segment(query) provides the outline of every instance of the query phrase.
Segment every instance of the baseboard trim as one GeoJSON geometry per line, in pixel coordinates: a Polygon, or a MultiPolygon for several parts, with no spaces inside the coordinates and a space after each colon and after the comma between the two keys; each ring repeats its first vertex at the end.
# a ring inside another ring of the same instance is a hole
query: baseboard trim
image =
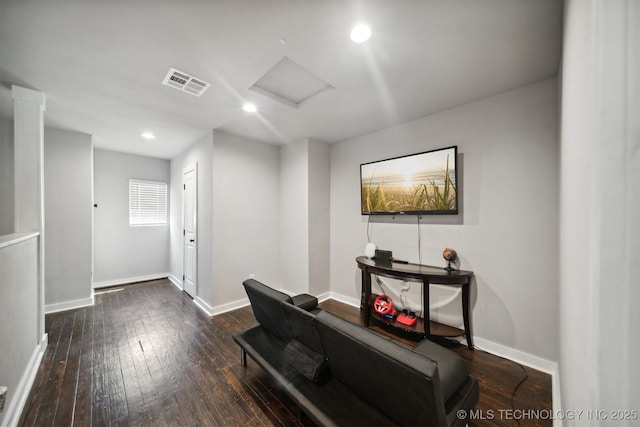
{"type": "Polygon", "coordinates": [[[64,311],[81,308],[94,305],[94,295],[92,290],[91,297],[87,298],[69,301],[45,305],[45,314],[50,314],[58,312],[64,311]]]}
{"type": "Polygon", "coordinates": [[[195,305],[201,310],[209,317],[213,316],[213,307],[212,307],[200,297],[196,296],[193,300],[195,305]]]}
{"type": "Polygon", "coordinates": [[[195,305],[201,310],[208,316],[211,317],[241,308],[245,307],[250,305],[250,301],[246,298],[216,306],[212,306],[199,297],[195,297],[193,300],[195,305]]]}
{"type": "Polygon", "coordinates": [[[181,291],[185,290],[184,289],[183,282],[173,275],[171,274],[169,274],[168,279],[181,291]]]}
{"type": "Polygon", "coordinates": [[[35,348],[31,356],[27,366],[20,380],[16,390],[15,397],[8,404],[6,408],[7,414],[1,427],[17,426],[30,392],[42,359],[48,344],[48,336],[45,332],[40,342],[35,348]]]}
{"type": "Polygon", "coordinates": [[[326,292],[316,296],[319,302],[322,302],[331,299],[331,294],[330,292],[326,292]]]}
{"type": "Polygon", "coordinates": [[[250,305],[250,302],[248,298],[245,298],[216,306],[212,308],[212,316],[222,314],[234,310],[250,305]]]}
{"type": "Polygon", "coordinates": [[[101,288],[114,286],[134,283],[139,282],[168,278],[172,275],[166,272],[164,273],[160,273],[142,276],[131,277],[111,280],[106,281],[96,282],[93,285],[93,289],[97,289],[101,288]]]}
{"type": "Polygon", "coordinates": [[[340,302],[359,308],[361,303],[359,299],[351,297],[341,294],[334,292],[329,292],[329,298],[327,299],[333,299],[340,302]]]}
{"type": "Polygon", "coordinates": [[[476,345],[474,347],[487,352],[516,362],[521,364],[546,373],[552,375],[558,371],[558,364],[543,358],[509,347],[478,337],[472,337],[476,345]]]}

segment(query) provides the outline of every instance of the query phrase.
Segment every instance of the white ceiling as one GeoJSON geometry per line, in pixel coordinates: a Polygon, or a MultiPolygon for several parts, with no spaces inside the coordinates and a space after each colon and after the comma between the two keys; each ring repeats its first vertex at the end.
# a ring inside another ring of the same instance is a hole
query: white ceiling
{"type": "Polygon", "coordinates": [[[92,134],[95,147],[171,159],[212,128],[266,142],[284,143],[310,137],[333,143],[460,105],[558,75],[561,52],[563,6],[561,0],[494,0],[280,1],[276,0],[218,1],[85,0],[13,1],[0,1],[0,114],[8,118],[12,112],[10,87],[13,83],[47,93],[46,126],[92,134]],[[295,109],[248,89],[285,56],[333,86],[295,109]],[[160,84],[171,66],[213,84],[200,99],[160,84]],[[374,35],[367,43],[355,44],[348,37],[352,26],[361,20],[370,24],[374,35]],[[246,100],[256,103],[260,112],[249,114],[240,109],[246,100]],[[158,139],[147,143],[140,136],[143,131],[153,131],[158,139]]]}

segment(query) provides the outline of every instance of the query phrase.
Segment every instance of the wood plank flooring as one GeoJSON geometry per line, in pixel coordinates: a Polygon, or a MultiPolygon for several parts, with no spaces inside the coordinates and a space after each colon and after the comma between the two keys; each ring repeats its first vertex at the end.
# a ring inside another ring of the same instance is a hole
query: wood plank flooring
{"type": "MultiPolygon", "coordinates": [[[[20,426],[177,426],[190,425],[295,426],[312,424],[293,404],[263,370],[250,361],[245,369],[240,366],[239,350],[230,335],[256,324],[251,308],[247,307],[210,318],[204,315],[187,295],[179,291],[166,279],[110,289],[95,296],[95,306],[45,316],[49,343],[19,422],[20,426]]],[[[472,351],[461,346],[454,349],[468,361],[472,373],[478,377],[480,388],[480,401],[476,408],[485,414],[493,412],[495,419],[470,422],[469,426],[518,425],[513,419],[503,419],[498,410],[511,410],[511,392],[525,374],[518,364],[477,350],[472,351]]],[[[525,367],[528,377],[515,396],[515,409],[551,409],[551,381],[550,376],[525,367]]],[[[321,307],[351,321],[360,322],[360,310],[334,301],[325,301],[321,307]]],[[[525,420],[520,425],[551,425],[551,420],[525,420]]]]}

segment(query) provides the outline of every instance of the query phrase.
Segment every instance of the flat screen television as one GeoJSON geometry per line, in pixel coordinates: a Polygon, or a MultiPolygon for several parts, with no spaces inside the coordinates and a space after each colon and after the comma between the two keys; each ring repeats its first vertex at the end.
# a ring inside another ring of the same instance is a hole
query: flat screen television
{"type": "Polygon", "coordinates": [[[457,173],[456,163],[457,157],[457,146],[445,148],[394,158],[361,164],[360,168],[361,190],[361,215],[425,215],[458,214],[457,173]]]}

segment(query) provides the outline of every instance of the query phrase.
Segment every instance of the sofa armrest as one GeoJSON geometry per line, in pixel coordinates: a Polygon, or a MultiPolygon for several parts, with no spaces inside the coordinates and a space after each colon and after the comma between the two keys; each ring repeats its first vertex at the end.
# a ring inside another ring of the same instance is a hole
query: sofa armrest
{"type": "Polygon", "coordinates": [[[415,346],[412,351],[420,354],[435,362],[437,365],[445,402],[450,398],[459,387],[467,380],[469,373],[465,360],[460,356],[445,348],[427,339],[425,339],[415,346]]]}
{"type": "Polygon", "coordinates": [[[302,294],[291,297],[293,305],[301,308],[307,311],[309,311],[317,307],[318,303],[318,299],[312,295],[306,294],[302,294]]]}

